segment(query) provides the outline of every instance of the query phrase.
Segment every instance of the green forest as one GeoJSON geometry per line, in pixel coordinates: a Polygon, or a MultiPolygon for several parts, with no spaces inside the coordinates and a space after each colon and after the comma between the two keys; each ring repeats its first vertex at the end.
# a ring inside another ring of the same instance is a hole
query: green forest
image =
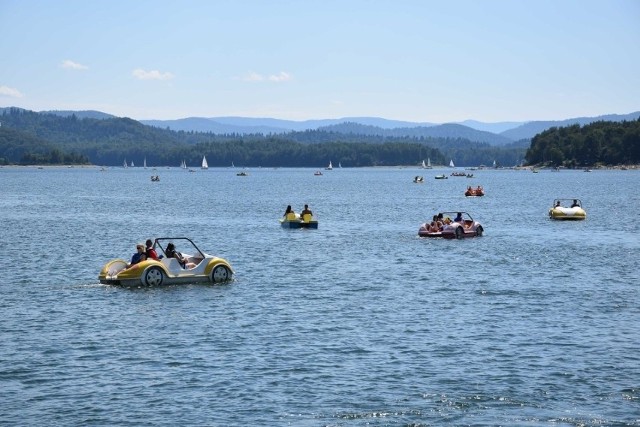
{"type": "Polygon", "coordinates": [[[528,164],[560,166],[571,168],[607,165],[635,164],[640,163],[640,119],[635,121],[611,122],[601,121],[582,126],[578,125],[549,129],[535,136],[532,141],[525,158],[528,164]]]}
{"type": "Polygon", "coordinates": [[[147,126],[129,118],[78,118],[74,115],[64,116],[12,108],[5,109],[0,117],[0,164],[40,165],[55,164],[92,164],[102,166],[120,166],[125,160],[141,165],[144,158],[149,166],[179,166],[184,159],[189,166],[198,166],[205,154],[211,167],[235,165],[241,167],[324,167],[331,161],[344,167],[416,165],[429,158],[433,165],[448,165],[450,158],[460,167],[486,165],[511,166],[523,164],[561,164],[569,167],[601,163],[607,164],[634,163],[640,160],[638,154],[639,139],[638,122],[600,122],[581,128],[577,125],[566,128],[555,128],[537,135],[532,142],[522,141],[500,146],[470,141],[462,138],[442,138],[407,136],[371,135],[338,132],[324,129],[276,134],[221,134],[177,131],[147,126]]]}

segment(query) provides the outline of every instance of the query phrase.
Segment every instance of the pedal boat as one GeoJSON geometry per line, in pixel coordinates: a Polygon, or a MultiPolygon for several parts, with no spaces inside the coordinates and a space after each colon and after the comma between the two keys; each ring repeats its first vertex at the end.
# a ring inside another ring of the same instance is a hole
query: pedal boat
{"type": "Polygon", "coordinates": [[[219,283],[231,280],[234,272],[229,263],[224,259],[200,251],[190,239],[183,237],[179,238],[159,238],[155,240],[153,247],[159,255],[159,260],[148,259],[126,269],[128,262],[122,259],[115,259],[108,262],[104,265],[99,274],[99,280],[101,284],[118,285],[131,287],[142,286],[155,286],[176,284],[213,283],[219,283]],[[170,242],[175,242],[176,247],[191,253],[181,252],[187,262],[186,266],[191,268],[183,268],[176,258],[166,258],[165,247],[170,242]]]}
{"type": "Polygon", "coordinates": [[[583,208],[580,199],[554,199],[553,207],[549,209],[549,218],[556,220],[586,220],[586,212],[583,208]],[[573,206],[571,207],[565,207],[564,204],[573,206]]]}
{"type": "Polygon", "coordinates": [[[444,222],[443,226],[437,231],[431,230],[430,223],[425,223],[421,225],[418,231],[418,235],[421,237],[437,237],[449,239],[459,239],[471,237],[479,237],[483,235],[483,228],[481,224],[473,219],[468,213],[462,211],[462,220],[457,222],[452,220],[457,214],[457,212],[443,212],[444,222]]]}
{"type": "Polygon", "coordinates": [[[283,228],[296,229],[304,228],[313,229],[318,229],[318,222],[312,215],[306,214],[301,218],[299,214],[295,213],[289,213],[284,217],[279,220],[283,228]]]}

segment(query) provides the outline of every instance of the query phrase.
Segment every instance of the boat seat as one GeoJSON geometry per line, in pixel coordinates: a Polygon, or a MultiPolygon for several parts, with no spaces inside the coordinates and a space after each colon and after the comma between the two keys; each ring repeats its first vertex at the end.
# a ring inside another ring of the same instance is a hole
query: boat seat
{"type": "Polygon", "coordinates": [[[174,271],[178,271],[182,270],[182,267],[176,258],[163,258],[161,262],[170,270],[174,271]]]}

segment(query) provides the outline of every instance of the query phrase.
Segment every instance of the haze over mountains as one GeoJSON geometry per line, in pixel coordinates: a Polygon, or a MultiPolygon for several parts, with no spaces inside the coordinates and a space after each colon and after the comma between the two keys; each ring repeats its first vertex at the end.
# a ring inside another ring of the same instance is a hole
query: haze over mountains
{"type": "MultiPolygon", "coordinates": [[[[227,117],[191,117],[173,120],[138,120],[143,124],[155,127],[177,131],[198,132],[205,132],[217,134],[280,134],[294,131],[321,130],[338,133],[386,136],[465,139],[497,146],[507,145],[519,141],[528,141],[537,134],[552,127],[562,127],[577,124],[582,126],[597,121],[631,121],[640,119],[640,111],[627,114],[613,114],[594,117],[582,117],[553,121],[507,122],[489,123],[471,120],[455,123],[410,122],[374,117],[349,117],[334,119],[321,119],[298,121],[269,118],[227,117]]],[[[117,116],[97,111],[70,111],[55,110],[40,112],[66,116],[74,114],[79,118],[109,119],[117,116]]],[[[0,107],[0,112],[6,109],[0,107]]]]}
{"type": "Polygon", "coordinates": [[[488,123],[471,120],[455,123],[408,122],[374,117],[348,117],[336,119],[325,119],[296,121],[266,118],[225,117],[199,118],[195,117],[173,120],[141,120],[140,122],[148,125],[176,130],[221,133],[264,133],[262,134],[322,129],[343,133],[348,132],[355,133],[400,136],[463,138],[479,142],[486,142],[492,145],[502,145],[525,139],[529,140],[539,133],[552,127],[560,127],[578,124],[582,126],[597,121],[624,121],[637,120],[640,116],[640,111],[627,114],[613,114],[594,117],[581,117],[555,121],[505,122],[488,123]]]}

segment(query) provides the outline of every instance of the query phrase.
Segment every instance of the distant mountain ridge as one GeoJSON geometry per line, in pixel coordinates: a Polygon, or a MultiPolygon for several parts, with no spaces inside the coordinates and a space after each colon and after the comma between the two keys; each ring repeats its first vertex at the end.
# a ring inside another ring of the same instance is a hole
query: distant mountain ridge
{"type": "Polygon", "coordinates": [[[366,125],[353,122],[343,122],[343,123],[317,128],[320,130],[337,133],[367,135],[371,136],[376,135],[388,137],[435,138],[464,139],[471,141],[485,143],[490,145],[501,146],[515,142],[510,139],[494,133],[473,129],[469,127],[452,123],[448,124],[434,125],[427,127],[423,126],[386,129],[371,125],[366,125]]]}
{"type": "Polygon", "coordinates": [[[435,123],[421,123],[395,120],[373,117],[349,117],[337,119],[321,119],[298,121],[268,118],[254,118],[227,116],[210,118],[194,117],[172,120],[139,120],[144,124],[157,127],[167,127],[174,130],[220,133],[283,133],[295,131],[315,130],[319,128],[347,122],[351,122],[378,127],[382,129],[389,129],[422,126],[435,126],[435,123]]]}
{"type": "MultiPolygon", "coordinates": [[[[366,135],[452,138],[461,138],[498,146],[509,144],[515,141],[530,140],[536,135],[552,127],[562,127],[577,124],[582,126],[598,121],[630,121],[640,119],[640,111],[627,114],[612,114],[593,117],[583,117],[553,121],[503,122],[486,123],[474,120],[442,124],[427,122],[414,122],[388,119],[376,117],[347,117],[335,119],[319,119],[299,121],[268,118],[257,118],[228,116],[207,118],[203,117],[193,117],[171,120],[137,120],[141,123],[158,128],[190,132],[201,132],[217,134],[280,134],[322,129],[337,133],[349,133],[366,135]]],[[[103,112],[90,110],[80,111],[60,110],[40,111],[40,113],[53,114],[65,117],[74,115],[78,118],[108,119],[118,117],[103,112]]],[[[8,109],[17,107],[0,108],[0,113],[8,109]]]]}
{"type": "MultiPolygon", "coordinates": [[[[553,121],[507,122],[488,123],[472,120],[451,123],[411,122],[372,117],[348,117],[336,119],[324,119],[297,121],[268,118],[224,117],[198,118],[194,117],[174,120],[140,120],[143,124],[175,130],[220,133],[249,134],[253,133],[274,134],[296,131],[315,130],[348,123],[363,125],[367,135],[374,134],[366,126],[377,128],[378,135],[386,135],[390,129],[394,136],[435,136],[453,138],[467,138],[473,141],[500,145],[516,141],[531,139],[537,134],[552,127],[560,127],[575,124],[585,125],[597,121],[622,121],[637,120],[640,116],[640,111],[627,114],[614,114],[592,117],[584,117],[553,121]],[[427,128],[435,128],[428,132],[427,128]]],[[[342,126],[332,130],[340,133],[346,128],[342,126]]]]}

